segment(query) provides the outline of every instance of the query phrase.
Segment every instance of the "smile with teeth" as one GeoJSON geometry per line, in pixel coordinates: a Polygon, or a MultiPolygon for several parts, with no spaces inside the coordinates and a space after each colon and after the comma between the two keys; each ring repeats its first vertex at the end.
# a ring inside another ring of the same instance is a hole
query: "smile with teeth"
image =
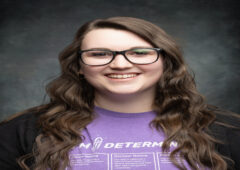
{"type": "Polygon", "coordinates": [[[136,74],[110,74],[106,76],[112,78],[117,79],[123,79],[135,77],[138,75],[136,74]]]}

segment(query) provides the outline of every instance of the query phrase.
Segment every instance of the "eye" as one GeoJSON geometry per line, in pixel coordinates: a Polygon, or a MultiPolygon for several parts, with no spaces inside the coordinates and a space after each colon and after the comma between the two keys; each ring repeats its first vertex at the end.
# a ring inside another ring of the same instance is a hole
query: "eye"
{"type": "Polygon", "coordinates": [[[103,52],[93,52],[92,51],[91,56],[105,56],[107,54],[103,52]]]}
{"type": "Polygon", "coordinates": [[[112,53],[107,51],[88,51],[87,56],[92,57],[99,57],[112,56],[112,53]]]}
{"type": "Polygon", "coordinates": [[[128,50],[128,55],[140,55],[138,56],[144,55],[142,56],[147,55],[151,54],[151,51],[153,50],[147,49],[134,49],[129,51],[128,50]]]}

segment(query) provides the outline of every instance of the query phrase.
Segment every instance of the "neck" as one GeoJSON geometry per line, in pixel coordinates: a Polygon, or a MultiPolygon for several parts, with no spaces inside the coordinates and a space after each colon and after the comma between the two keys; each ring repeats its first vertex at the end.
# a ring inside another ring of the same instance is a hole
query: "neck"
{"type": "Polygon", "coordinates": [[[149,93],[148,91],[148,93],[134,94],[107,94],[95,93],[95,105],[99,107],[114,111],[118,112],[127,113],[136,113],[152,111],[152,106],[154,99],[154,92],[149,93]]]}

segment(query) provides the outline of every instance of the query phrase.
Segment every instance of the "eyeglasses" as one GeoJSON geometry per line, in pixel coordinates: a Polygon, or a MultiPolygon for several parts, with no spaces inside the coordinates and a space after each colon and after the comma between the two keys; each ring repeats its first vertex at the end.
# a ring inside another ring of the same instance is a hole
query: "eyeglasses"
{"type": "Polygon", "coordinates": [[[133,48],[135,49],[131,49],[122,51],[114,51],[102,49],[96,49],[82,50],[78,51],[79,56],[82,62],[83,63],[90,66],[99,66],[106,65],[112,62],[116,56],[116,55],[121,54],[123,55],[125,59],[131,63],[136,64],[142,65],[149,64],[156,62],[158,59],[162,50],[163,49],[157,48],[133,48]]]}

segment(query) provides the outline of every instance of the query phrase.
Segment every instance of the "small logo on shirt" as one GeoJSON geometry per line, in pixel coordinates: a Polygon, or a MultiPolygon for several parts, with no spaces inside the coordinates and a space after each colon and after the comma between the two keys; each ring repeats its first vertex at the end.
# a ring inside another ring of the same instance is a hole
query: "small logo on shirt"
{"type": "Polygon", "coordinates": [[[97,137],[97,139],[96,137],[94,141],[91,149],[93,152],[100,148],[101,145],[103,141],[103,138],[101,137],[97,137]]]}

